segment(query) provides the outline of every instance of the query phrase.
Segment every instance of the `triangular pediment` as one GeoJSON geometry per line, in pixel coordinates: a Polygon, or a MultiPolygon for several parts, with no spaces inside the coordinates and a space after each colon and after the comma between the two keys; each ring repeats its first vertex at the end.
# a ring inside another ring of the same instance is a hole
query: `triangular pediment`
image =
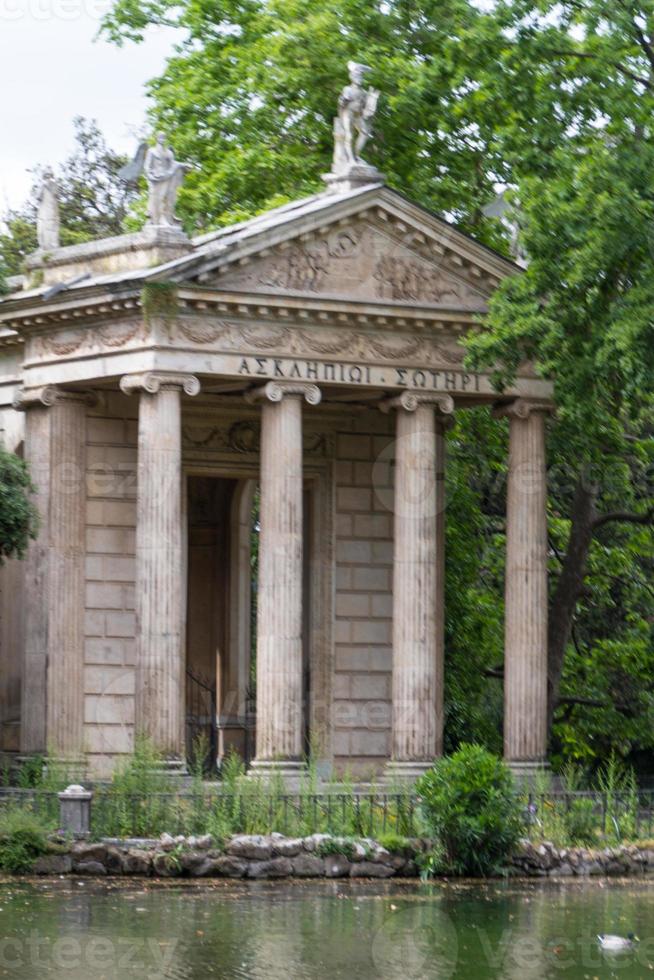
{"type": "Polygon", "coordinates": [[[333,298],[346,298],[350,300],[387,301],[425,305],[442,305],[452,308],[482,308],[489,294],[481,288],[474,288],[465,277],[443,267],[441,257],[432,257],[408,246],[389,233],[374,226],[370,221],[361,219],[329,229],[309,238],[288,241],[265,257],[255,256],[244,263],[229,267],[206,281],[206,285],[247,293],[300,294],[315,294],[333,298]]]}
{"type": "Polygon", "coordinates": [[[205,238],[194,255],[178,265],[174,278],[180,281],[201,283],[203,287],[246,294],[304,296],[460,310],[483,311],[502,277],[519,271],[512,263],[461,234],[455,228],[383,186],[345,199],[324,195],[273,213],[205,238]]]}

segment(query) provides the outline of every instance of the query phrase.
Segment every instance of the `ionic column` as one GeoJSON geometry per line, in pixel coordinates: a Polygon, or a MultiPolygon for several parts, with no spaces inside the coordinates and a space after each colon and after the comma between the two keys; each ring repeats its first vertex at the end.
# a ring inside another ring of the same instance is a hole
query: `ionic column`
{"type": "Polygon", "coordinates": [[[182,506],[181,394],[197,395],[201,387],[198,379],[191,375],[162,372],[149,372],[141,375],[124,377],[119,385],[124,393],[140,391],[138,438],[136,572],[137,647],[136,658],[136,732],[148,737],[173,769],[182,766],[185,755],[184,713],[185,682],[183,622],[184,618],[184,580],[182,506]]]}
{"type": "Polygon", "coordinates": [[[257,638],[257,712],[256,757],[251,766],[253,773],[268,775],[279,771],[286,780],[296,778],[303,766],[302,720],[303,716],[302,648],[303,535],[302,400],[316,406],[321,400],[320,390],[313,384],[268,382],[264,387],[250,393],[249,400],[262,399],[260,482],[260,519],[257,638]]]}
{"type": "Polygon", "coordinates": [[[383,410],[396,409],[394,554],[393,575],[393,612],[392,757],[386,769],[390,778],[414,779],[421,775],[442,752],[443,718],[444,574],[444,430],[454,407],[451,396],[406,392],[382,405],[383,410]]]}
{"type": "Polygon", "coordinates": [[[86,412],[93,395],[50,387],[22,391],[15,402],[16,407],[26,411],[25,455],[36,490],[36,503],[41,521],[37,540],[30,543],[25,564],[24,650],[21,701],[21,753],[48,753],[53,759],[80,760],[83,755],[83,701],[86,475],[86,412]]]}
{"type": "Polygon", "coordinates": [[[519,399],[509,405],[498,409],[495,414],[509,417],[509,464],[508,468],[505,597],[504,728],[504,757],[521,775],[543,765],[547,754],[547,633],[548,621],[547,556],[547,509],[545,415],[552,408],[548,404],[519,399]]]}

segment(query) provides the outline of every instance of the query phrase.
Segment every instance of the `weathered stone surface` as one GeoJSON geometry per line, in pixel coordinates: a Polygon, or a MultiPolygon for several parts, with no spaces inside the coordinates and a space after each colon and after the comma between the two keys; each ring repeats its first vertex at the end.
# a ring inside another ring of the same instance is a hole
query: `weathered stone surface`
{"type": "Polygon", "coordinates": [[[202,856],[202,860],[199,864],[195,864],[189,871],[192,877],[213,877],[221,875],[221,858],[213,858],[208,856],[205,852],[202,856]]]}
{"type": "Polygon", "coordinates": [[[272,852],[274,856],[293,857],[299,854],[303,847],[303,842],[302,838],[287,838],[282,835],[276,834],[272,834],[272,852]]]}
{"type": "Polygon", "coordinates": [[[271,838],[258,835],[240,835],[231,839],[226,847],[226,853],[251,860],[257,860],[261,861],[270,859],[272,855],[272,843],[271,838]]]}
{"type": "Polygon", "coordinates": [[[325,875],[325,864],[323,859],[310,854],[302,854],[294,858],[291,862],[294,875],[298,877],[321,877],[325,875]]]}
{"type": "Polygon", "coordinates": [[[269,878],[279,878],[291,876],[293,868],[291,861],[287,858],[283,857],[278,857],[265,861],[253,861],[249,863],[247,870],[247,877],[256,879],[269,878]]]}
{"type": "Polygon", "coordinates": [[[164,877],[174,877],[181,875],[181,864],[177,861],[171,858],[170,854],[166,852],[158,852],[153,856],[152,865],[154,873],[159,876],[164,877]]]}
{"type": "Polygon", "coordinates": [[[36,875],[53,875],[66,874],[72,872],[73,863],[70,854],[52,854],[50,855],[44,855],[36,859],[32,868],[32,873],[36,875]]]}
{"type": "Polygon", "coordinates": [[[364,861],[352,865],[350,871],[350,877],[389,878],[395,873],[393,868],[388,865],[371,861],[364,861]]]}
{"type": "Polygon", "coordinates": [[[316,833],[312,835],[308,836],[303,839],[303,846],[305,851],[312,852],[317,850],[322,843],[332,838],[329,834],[316,833]]]}
{"type": "Polygon", "coordinates": [[[77,862],[74,863],[73,869],[76,874],[95,876],[105,876],[107,872],[103,864],[97,861],[85,861],[77,862]]]}
{"type": "Polygon", "coordinates": [[[119,874],[122,872],[123,856],[120,850],[115,847],[107,847],[106,855],[103,863],[108,873],[113,874],[119,874]]]}
{"type": "Polygon", "coordinates": [[[179,860],[182,871],[195,876],[196,870],[204,864],[207,860],[207,855],[206,851],[183,851],[180,855],[179,860]]]}
{"type": "Polygon", "coordinates": [[[149,874],[152,864],[152,858],[151,853],[141,849],[132,848],[121,854],[121,869],[123,874],[128,875],[145,875],[149,874]]]}
{"type": "Polygon", "coordinates": [[[339,854],[331,854],[324,858],[325,873],[326,877],[331,878],[344,877],[350,874],[351,863],[345,855],[339,854]]]}
{"type": "Polygon", "coordinates": [[[245,876],[247,868],[247,861],[229,854],[225,854],[215,860],[215,868],[217,873],[221,876],[236,878],[241,878],[245,876]]]}
{"type": "Polygon", "coordinates": [[[94,843],[90,844],[84,843],[75,843],[71,849],[71,854],[74,862],[87,862],[92,861],[104,864],[107,856],[107,845],[100,843],[94,843]]]}

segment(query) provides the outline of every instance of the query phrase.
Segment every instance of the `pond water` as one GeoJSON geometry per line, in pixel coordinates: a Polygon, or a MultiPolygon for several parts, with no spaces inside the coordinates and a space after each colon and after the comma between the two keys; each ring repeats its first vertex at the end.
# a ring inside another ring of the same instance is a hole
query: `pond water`
{"type": "Polygon", "coordinates": [[[96,881],[74,879],[0,882],[0,976],[29,980],[60,977],[69,980],[117,980],[121,978],[234,978],[238,980],[353,980],[455,978],[459,980],[553,978],[643,978],[654,974],[654,884],[629,882],[491,883],[329,882],[163,882],[96,881]],[[599,951],[595,937],[599,931],[625,934],[632,930],[641,938],[637,948],[628,954],[608,956],[599,951]]]}

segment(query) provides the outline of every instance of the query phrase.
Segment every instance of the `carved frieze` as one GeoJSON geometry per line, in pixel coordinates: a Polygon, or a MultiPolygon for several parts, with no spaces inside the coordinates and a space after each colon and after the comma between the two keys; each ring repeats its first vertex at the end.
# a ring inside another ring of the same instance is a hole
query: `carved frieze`
{"type": "Polygon", "coordinates": [[[399,358],[426,365],[443,364],[461,365],[464,351],[453,338],[442,341],[426,334],[397,333],[389,331],[364,331],[317,327],[310,329],[292,326],[282,327],[267,324],[255,325],[241,325],[237,323],[221,323],[218,341],[198,339],[210,335],[211,317],[180,318],[177,328],[171,325],[171,335],[188,339],[191,334],[196,338],[195,343],[201,346],[211,346],[218,350],[226,352],[305,357],[340,357],[348,359],[396,362],[399,358]]]}
{"type": "Polygon", "coordinates": [[[74,355],[80,356],[91,353],[100,353],[105,349],[116,350],[125,347],[132,343],[141,341],[146,337],[147,329],[143,319],[138,317],[124,320],[107,321],[93,326],[68,327],[57,329],[50,333],[38,335],[33,342],[32,355],[40,359],[65,358],[74,355]]]}
{"type": "MultiPolygon", "coordinates": [[[[183,427],[182,434],[184,447],[189,450],[208,450],[230,454],[245,455],[258,455],[260,447],[260,424],[257,418],[248,420],[239,420],[227,425],[209,425],[205,423],[191,423],[183,427]]],[[[305,455],[320,457],[330,457],[333,453],[333,432],[312,432],[305,427],[303,433],[303,446],[305,455]]]]}
{"type": "Polygon", "coordinates": [[[266,257],[256,257],[239,267],[232,266],[217,274],[211,281],[220,286],[246,292],[277,292],[318,294],[393,301],[410,304],[443,305],[453,309],[482,308],[487,294],[478,283],[472,285],[463,274],[452,271],[439,255],[423,255],[410,235],[403,241],[363,220],[355,220],[351,225],[305,239],[282,244],[266,257]]]}

